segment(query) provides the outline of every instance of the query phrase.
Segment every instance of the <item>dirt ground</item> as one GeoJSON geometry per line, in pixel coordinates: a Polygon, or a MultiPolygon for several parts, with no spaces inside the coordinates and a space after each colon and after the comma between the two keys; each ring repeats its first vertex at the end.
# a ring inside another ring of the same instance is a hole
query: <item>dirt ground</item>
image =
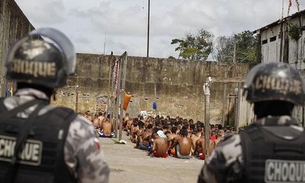
{"type": "Polygon", "coordinates": [[[134,147],[135,144],[131,143],[128,136],[127,137],[123,131],[122,139],[128,143],[126,144],[115,144],[113,140],[119,140],[115,138],[111,139],[107,138],[100,138],[101,145],[105,155],[106,160],[111,170],[110,177],[110,183],[166,183],[170,182],[179,183],[196,183],[199,172],[205,162],[194,157],[190,159],[179,159],[174,157],[160,158],[153,157],[147,156],[147,151],[136,149],[134,147]]]}

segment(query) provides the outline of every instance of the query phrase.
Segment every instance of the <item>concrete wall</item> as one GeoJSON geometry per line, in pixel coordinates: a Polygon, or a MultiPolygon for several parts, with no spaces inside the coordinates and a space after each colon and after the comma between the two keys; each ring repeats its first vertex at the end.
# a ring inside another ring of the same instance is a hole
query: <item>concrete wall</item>
{"type": "MultiPolygon", "coordinates": [[[[155,86],[156,90],[158,113],[162,115],[179,116],[191,118],[202,121],[204,118],[204,104],[203,85],[207,76],[211,76],[215,82],[211,85],[211,119],[217,122],[221,121],[223,102],[224,83],[220,81],[224,80],[225,72],[227,72],[228,78],[239,80],[243,79],[249,68],[248,64],[236,64],[228,70],[231,65],[222,63],[212,62],[191,61],[167,59],[132,57],[128,57],[127,63],[126,82],[125,91],[132,93],[132,101],[129,105],[127,112],[134,116],[138,115],[140,111],[146,111],[150,114],[154,113],[152,106],[155,99],[155,86]]],[[[55,104],[68,106],[73,108],[77,108],[80,113],[89,110],[93,112],[98,111],[103,102],[107,103],[108,99],[113,93],[110,88],[109,78],[112,65],[118,56],[113,60],[109,56],[89,54],[78,54],[77,57],[78,62],[76,74],[69,79],[67,87],[58,90],[55,104]]],[[[237,87],[237,83],[227,83],[226,90],[227,95],[234,94],[237,87]]],[[[226,108],[224,112],[230,111],[226,108]]],[[[226,97],[225,102],[229,102],[226,97]]]]}
{"type": "Polygon", "coordinates": [[[34,28],[23,13],[14,0],[1,0],[0,3],[0,65],[1,63],[0,72],[0,96],[4,96],[4,92],[8,84],[7,84],[5,79],[4,76],[4,65],[6,53],[10,46],[19,38],[23,36],[29,32],[30,31],[34,29],[34,28]]]}

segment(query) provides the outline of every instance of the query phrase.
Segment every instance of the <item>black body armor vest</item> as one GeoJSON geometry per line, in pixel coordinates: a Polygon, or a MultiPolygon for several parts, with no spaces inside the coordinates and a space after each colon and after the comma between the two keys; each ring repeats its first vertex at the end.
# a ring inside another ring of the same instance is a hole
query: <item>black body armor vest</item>
{"type": "MultiPolygon", "coordinates": [[[[64,145],[70,124],[76,116],[72,109],[64,108],[56,108],[41,116],[37,116],[22,151],[18,156],[16,174],[14,183],[69,183],[76,182],[75,178],[67,169],[64,158],[64,145]]],[[[23,130],[23,125],[25,119],[14,117],[0,124],[0,182],[4,182],[5,175],[11,165],[11,160],[14,153],[14,147],[16,143],[16,137],[18,132],[23,130]]],[[[7,111],[2,101],[0,104],[0,114],[7,111]]]]}
{"type": "Polygon", "coordinates": [[[283,182],[287,183],[292,182],[305,182],[305,132],[295,131],[296,135],[284,138],[276,134],[277,129],[282,131],[292,129],[290,126],[260,126],[253,124],[240,133],[245,169],[242,182],[249,183],[279,183],[283,182]]]}

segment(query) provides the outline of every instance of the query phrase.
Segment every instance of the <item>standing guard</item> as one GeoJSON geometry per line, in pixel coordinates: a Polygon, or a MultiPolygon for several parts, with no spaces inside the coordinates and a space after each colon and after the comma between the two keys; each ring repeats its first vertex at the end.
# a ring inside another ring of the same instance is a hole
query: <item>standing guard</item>
{"type": "Polygon", "coordinates": [[[305,97],[305,86],[300,72],[289,65],[285,63],[277,63],[262,63],[257,65],[250,70],[246,77],[244,85],[244,93],[247,101],[254,104],[254,113],[256,116],[256,121],[248,126],[239,134],[225,136],[223,141],[221,141],[211,155],[206,161],[202,169],[198,178],[198,183],[235,183],[239,182],[250,183],[274,183],[305,182],[305,133],[303,128],[300,124],[292,115],[293,110],[296,105],[303,106],[305,97]]]}
{"type": "Polygon", "coordinates": [[[107,183],[109,179],[109,168],[105,161],[103,154],[92,123],[69,108],[57,107],[50,106],[50,97],[55,94],[55,89],[61,87],[65,86],[68,76],[74,73],[76,62],[74,48],[69,39],[62,33],[56,29],[48,28],[41,28],[31,32],[26,36],[17,41],[8,52],[6,59],[6,78],[16,82],[16,91],[13,96],[0,99],[0,183],[42,183],[99,183],[103,182],[107,183]]]}

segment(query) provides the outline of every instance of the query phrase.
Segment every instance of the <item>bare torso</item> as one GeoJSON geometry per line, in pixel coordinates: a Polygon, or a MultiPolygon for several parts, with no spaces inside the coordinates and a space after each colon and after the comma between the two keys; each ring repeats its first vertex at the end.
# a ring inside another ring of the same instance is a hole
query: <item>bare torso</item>
{"type": "Polygon", "coordinates": [[[137,126],[132,125],[131,128],[131,130],[130,135],[131,133],[130,140],[134,143],[138,142],[137,141],[137,137],[136,132],[138,131],[139,127],[137,126]]]}
{"type": "Polygon", "coordinates": [[[94,118],[93,120],[93,124],[95,128],[98,128],[99,126],[99,118],[94,118]]]}
{"type": "Polygon", "coordinates": [[[98,117],[99,121],[99,126],[101,126],[101,122],[103,121],[105,117],[101,115],[101,116],[98,117]]]}
{"type": "Polygon", "coordinates": [[[189,155],[191,151],[192,144],[192,140],[188,137],[181,137],[176,140],[178,140],[179,148],[180,152],[178,152],[182,155],[189,155]]]}
{"type": "Polygon", "coordinates": [[[171,145],[174,141],[176,136],[177,136],[177,134],[169,133],[167,134],[166,134],[169,144],[170,147],[171,145]]]}
{"type": "Polygon", "coordinates": [[[162,155],[166,153],[168,149],[168,145],[167,138],[160,138],[162,137],[154,139],[154,143],[153,150],[155,150],[157,154],[162,155]]]}
{"type": "Polygon", "coordinates": [[[200,136],[194,135],[193,134],[191,138],[192,142],[192,146],[195,151],[196,148],[196,143],[200,138],[200,136]]]}
{"type": "MultiPolygon", "coordinates": [[[[196,143],[196,149],[197,153],[199,151],[205,152],[206,147],[205,149],[206,144],[205,143],[205,139],[203,138],[201,138],[197,140],[196,143]]],[[[211,141],[210,140],[209,153],[210,155],[213,150],[214,150],[215,146],[215,142],[211,141]]]]}
{"type": "Polygon", "coordinates": [[[103,121],[101,129],[103,129],[103,133],[107,136],[110,136],[112,131],[113,131],[113,129],[112,124],[108,121],[104,122],[103,121]]]}
{"type": "Polygon", "coordinates": [[[152,131],[151,130],[148,130],[144,131],[144,132],[142,136],[142,142],[144,146],[147,146],[149,144],[150,138],[152,134],[152,131]]]}

